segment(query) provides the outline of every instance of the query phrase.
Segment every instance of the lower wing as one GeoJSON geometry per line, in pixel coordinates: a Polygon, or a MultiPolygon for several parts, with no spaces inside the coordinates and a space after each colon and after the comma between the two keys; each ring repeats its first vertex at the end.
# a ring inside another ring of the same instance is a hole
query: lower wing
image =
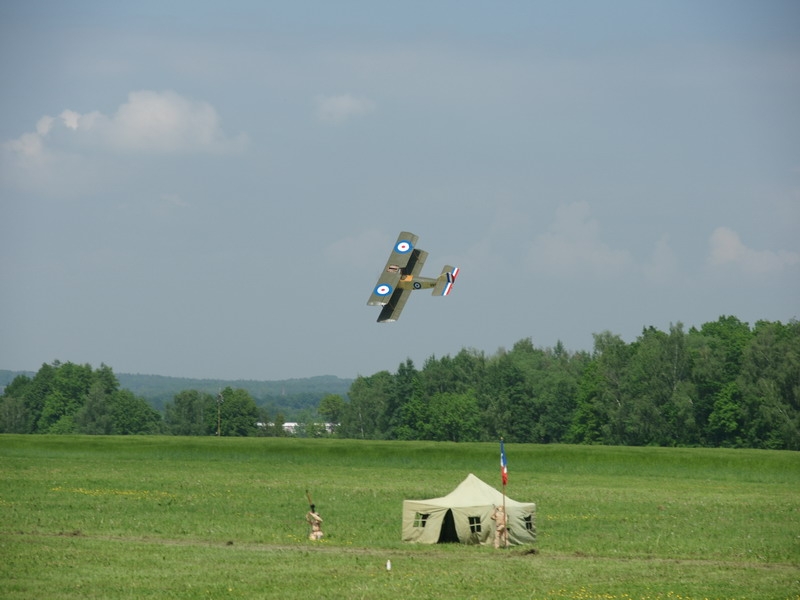
{"type": "Polygon", "coordinates": [[[379,316],[377,322],[381,323],[386,322],[393,322],[398,319],[412,291],[413,290],[397,288],[392,295],[388,303],[383,307],[379,316]]]}

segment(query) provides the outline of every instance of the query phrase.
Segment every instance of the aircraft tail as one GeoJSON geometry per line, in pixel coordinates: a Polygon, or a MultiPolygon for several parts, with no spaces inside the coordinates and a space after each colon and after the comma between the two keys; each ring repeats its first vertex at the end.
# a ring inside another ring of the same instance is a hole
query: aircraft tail
{"type": "Polygon", "coordinates": [[[446,265],[437,279],[437,282],[431,294],[444,296],[448,295],[451,291],[459,272],[459,268],[448,265],[446,265]]]}

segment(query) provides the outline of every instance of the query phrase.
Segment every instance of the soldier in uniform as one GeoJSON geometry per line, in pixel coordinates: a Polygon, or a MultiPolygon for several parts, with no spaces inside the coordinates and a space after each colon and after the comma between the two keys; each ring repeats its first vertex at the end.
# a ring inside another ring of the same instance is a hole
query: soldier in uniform
{"type": "Polygon", "coordinates": [[[504,548],[508,548],[509,544],[507,524],[507,516],[502,505],[496,506],[491,518],[491,519],[495,521],[495,527],[494,548],[498,550],[502,542],[504,548]]]}
{"type": "Polygon", "coordinates": [[[311,503],[309,512],[306,515],[306,520],[311,528],[311,532],[309,536],[309,540],[315,541],[320,540],[324,535],[321,529],[321,524],[323,520],[315,510],[315,505],[311,503]]]}

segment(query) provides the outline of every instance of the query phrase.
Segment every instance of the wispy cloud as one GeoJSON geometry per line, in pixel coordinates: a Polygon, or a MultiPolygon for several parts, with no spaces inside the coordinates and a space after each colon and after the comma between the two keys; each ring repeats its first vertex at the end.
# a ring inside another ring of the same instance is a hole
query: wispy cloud
{"type": "Polygon", "coordinates": [[[789,251],[755,250],[745,245],[741,240],[738,233],[726,227],[718,227],[712,233],[709,240],[709,253],[707,261],[711,267],[735,267],[748,274],[762,274],[779,272],[785,269],[800,265],[800,253],[789,251]]]}
{"type": "Polygon", "coordinates": [[[651,259],[643,266],[643,270],[645,278],[652,283],[658,285],[665,285],[674,281],[679,271],[677,258],[669,243],[669,236],[664,234],[656,243],[651,259]]]}
{"type": "Polygon", "coordinates": [[[316,116],[320,121],[331,124],[340,124],[354,117],[366,114],[375,110],[375,105],[373,101],[367,98],[355,96],[348,94],[342,95],[326,96],[319,96],[316,100],[316,107],[315,112],[316,116]]]}
{"type": "Polygon", "coordinates": [[[528,264],[536,271],[556,275],[571,276],[581,273],[603,277],[620,274],[633,263],[628,251],[614,249],[601,239],[599,225],[591,216],[591,212],[588,202],[582,201],[560,207],[557,211],[555,220],[545,233],[540,234],[534,239],[528,255],[528,264]]]}

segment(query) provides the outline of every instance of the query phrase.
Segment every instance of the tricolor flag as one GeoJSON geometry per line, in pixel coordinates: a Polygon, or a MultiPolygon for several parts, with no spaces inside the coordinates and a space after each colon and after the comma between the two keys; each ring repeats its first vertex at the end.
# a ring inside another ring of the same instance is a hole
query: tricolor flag
{"type": "Polygon", "coordinates": [[[507,463],[505,454],[504,449],[504,443],[501,438],[500,447],[500,458],[501,474],[502,482],[503,486],[506,486],[508,482],[508,474],[507,463]]]}

